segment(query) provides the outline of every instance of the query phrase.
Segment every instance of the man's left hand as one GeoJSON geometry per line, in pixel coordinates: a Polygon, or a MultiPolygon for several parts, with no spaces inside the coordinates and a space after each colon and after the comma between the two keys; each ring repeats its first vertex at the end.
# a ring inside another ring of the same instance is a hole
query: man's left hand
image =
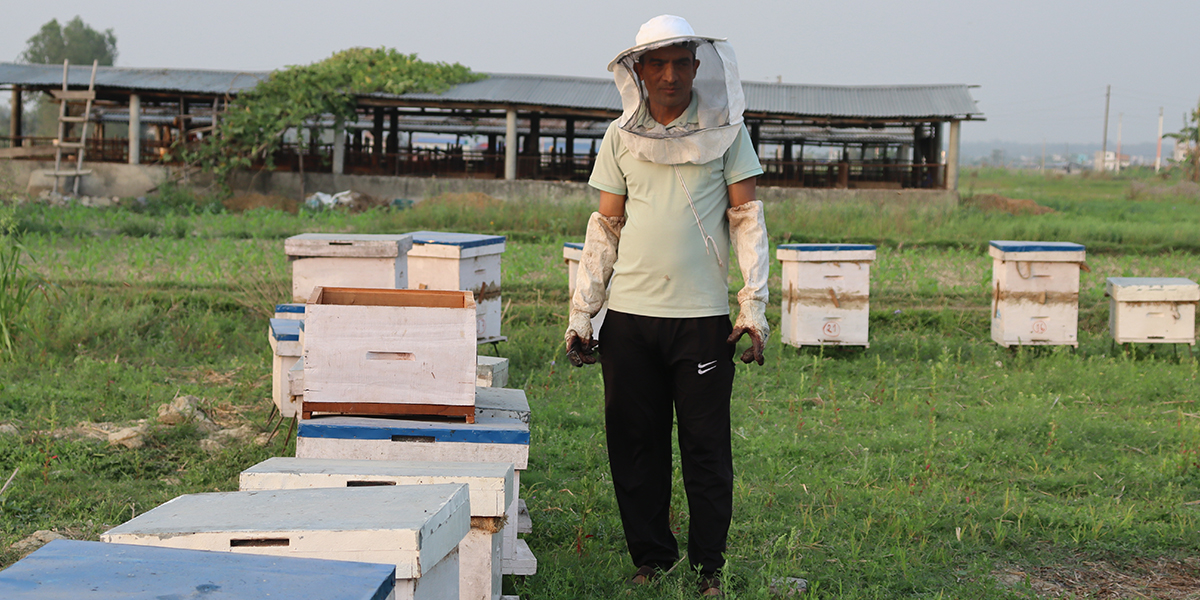
{"type": "Polygon", "coordinates": [[[727,341],[731,345],[735,345],[744,334],[750,335],[752,345],[742,353],[741,359],[744,363],[757,362],[760,366],[764,364],[764,348],[770,332],[765,315],[765,303],[754,300],[748,300],[741,303],[741,308],[732,332],[727,341]]]}

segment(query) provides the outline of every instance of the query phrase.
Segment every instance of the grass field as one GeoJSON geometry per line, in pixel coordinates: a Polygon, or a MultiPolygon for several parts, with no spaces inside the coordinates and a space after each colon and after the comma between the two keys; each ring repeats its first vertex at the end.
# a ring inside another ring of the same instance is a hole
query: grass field
{"type": "MultiPolygon", "coordinates": [[[[814,598],[1186,598],[1200,588],[1200,390],[1198,357],[1186,348],[1111,346],[1102,284],[1108,276],[1200,276],[1200,198],[1175,182],[1142,175],[1081,178],[987,171],[966,174],[963,195],[995,194],[1032,200],[1057,212],[1040,215],[989,212],[973,206],[939,210],[769,205],[772,241],[866,241],[881,245],[872,273],[871,348],[797,351],[772,340],[765,367],[739,365],[734,393],[735,515],[730,537],[728,577],[733,598],[766,598],[772,577],[804,577],[814,598]],[[1090,271],[1081,277],[1079,348],[1003,350],[988,337],[990,262],[984,249],[988,239],[1048,239],[1088,244],[1090,271]]],[[[232,215],[170,201],[103,210],[25,205],[6,211],[28,253],[23,264],[43,281],[19,319],[15,350],[0,354],[0,425],[0,482],[20,470],[0,499],[0,567],[20,558],[9,545],[43,528],[86,540],[181,493],[236,489],[237,473],[262,459],[292,452],[282,435],[264,447],[249,439],[205,452],[202,431],[190,425],[149,427],[144,447],[127,450],[86,436],[87,432],[154,418],[158,406],[181,394],[199,395],[218,424],[265,430],[270,403],[270,351],[265,338],[269,308],[291,290],[281,238],[305,231],[400,232],[419,229],[498,232],[511,236],[504,258],[504,334],[498,353],[510,359],[510,386],[526,389],[533,411],[530,466],[521,480],[535,529],[527,538],[539,561],[537,576],[506,581],[506,589],[525,598],[613,598],[630,570],[607,469],[599,369],[567,367],[560,350],[568,291],[561,242],[580,239],[590,206],[534,203],[436,202],[404,211],[359,214],[254,212],[232,215]]],[[[694,598],[692,576],[681,572],[633,594],[634,598],[694,598]]],[[[687,509],[678,472],[672,519],[685,541],[687,509]]],[[[771,280],[773,326],[779,323],[779,264],[771,280]]]]}

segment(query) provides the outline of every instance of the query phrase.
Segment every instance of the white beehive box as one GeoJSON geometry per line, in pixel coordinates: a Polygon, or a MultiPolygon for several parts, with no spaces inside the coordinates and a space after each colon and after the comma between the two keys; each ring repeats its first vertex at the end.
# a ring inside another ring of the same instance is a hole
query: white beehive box
{"type": "Polygon", "coordinates": [[[1195,344],[1195,306],[1200,299],[1200,285],[1186,278],[1148,278],[1112,277],[1106,279],[1106,295],[1110,296],[1110,308],[1109,329],[1116,343],[1176,343],[1195,344]]]}
{"type": "Polygon", "coordinates": [[[876,256],[876,246],[859,244],[789,244],[777,246],[777,258],[782,263],[782,306],[781,339],[783,343],[798,347],[805,346],[840,345],[869,346],[869,315],[870,267],[876,256]]]}
{"type": "MultiPolygon", "coordinates": [[[[575,293],[576,281],[578,271],[582,256],[583,244],[579,243],[568,242],[564,243],[563,254],[564,261],[568,268],[568,306],[575,293]]],[[[593,339],[599,340],[599,333],[607,312],[607,300],[602,306],[596,316],[591,319],[593,330],[593,339]]]]}
{"type": "Polygon", "coordinates": [[[989,254],[993,259],[991,326],[992,339],[1002,346],[1027,345],[1065,345],[1078,346],[1078,302],[1080,265],[1085,261],[1085,247],[1079,244],[1063,242],[990,241],[989,254]]]}
{"type": "Polygon", "coordinates": [[[476,385],[480,387],[493,387],[502,388],[507,385],[508,377],[508,368],[509,362],[507,358],[477,355],[477,366],[476,385]]]}
{"type": "MultiPolygon", "coordinates": [[[[528,467],[529,425],[518,419],[481,414],[470,424],[404,419],[388,419],[353,417],[322,417],[300,422],[296,444],[296,457],[301,458],[457,462],[501,462],[514,464],[514,485],[519,498],[521,472],[528,467]]],[[[533,574],[536,570],[536,560],[516,534],[517,504],[515,500],[507,510],[510,526],[505,527],[503,552],[506,565],[521,564],[526,570],[518,573],[505,566],[504,574],[533,574]],[[524,557],[518,564],[518,556],[524,557]]]]}
{"type": "Polygon", "coordinates": [[[502,312],[501,291],[502,280],[501,267],[501,255],[505,249],[505,236],[422,231],[411,233],[413,244],[409,254],[409,285],[410,289],[457,290],[472,291],[477,304],[476,336],[479,343],[505,340],[501,333],[501,316],[502,312]]]}
{"type": "Polygon", "coordinates": [[[477,368],[475,334],[475,306],[470,292],[422,290],[382,290],[318,287],[307,307],[303,329],[304,387],[302,418],[309,418],[312,412],[393,415],[407,414],[461,416],[474,421],[474,399],[477,368]]]}
{"type": "Polygon", "coordinates": [[[265,555],[357,561],[396,565],[396,598],[420,600],[456,600],[459,595],[458,545],[470,528],[467,485],[424,485],[325,489],[302,489],[182,495],[102,534],[104,542],[265,555]]]}
{"type": "Polygon", "coordinates": [[[395,567],[391,565],[270,556],[261,556],[59,539],[50,542],[0,573],[0,598],[7,600],[113,600],[209,598],[240,599],[287,598],[319,600],[387,600],[395,598],[395,567]]]}
{"type": "Polygon", "coordinates": [[[307,301],[314,287],[344,287],[402,289],[408,288],[408,263],[407,254],[413,243],[409,235],[389,235],[326,233],[307,233],[285,239],[285,252],[292,264],[293,286],[293,299],[299,302],[307,301]]]}
{"type": "Polygon", "coordinates": [[[305,303],[287,303],[283,304],[276,304],[275,309],[274,318],[280,319],[303,320],[305,307],[305,303]]]}
{"type": "Polygon", "coordinates": [[[242,472],[240,478],[241,491],[257,490],[395,485],[463,484],[469,485],[470,509],[473,526],[459,546],[460,575],[459,586],[461,600],[498,600],[501,594],[502,544],[503,536],[498,526],[515,498],[514,473],[511,463],[468,463],[356,460],[310,459],[276,457],[269,459],[242,472]]]}
{"type": "Polygon", "coordinates": [[[497,418],[506,419],[517,419],[526,423],[530,423],[530,407],[524,390],[506,388],[476,387],[476,413],[477,419],[493,419],[497,418]]]}
{"type": "Polygon", "coordinates": [[[273,352],[272,371],[272,399],[277,409],[284,418],[291,418],[299,412],[299,406],[291,392],[289,381],[289,371],[295,367],[301,356],[302,350],[300,339],[301,320],[274,318],[269,321],[269,341],[273,352]]]}

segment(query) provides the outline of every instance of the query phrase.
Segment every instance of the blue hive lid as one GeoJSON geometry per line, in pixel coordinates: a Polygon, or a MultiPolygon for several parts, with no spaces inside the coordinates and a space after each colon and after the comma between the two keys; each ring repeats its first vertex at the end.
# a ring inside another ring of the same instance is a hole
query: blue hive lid
{"type": "Polygon", "coordinates": [[[285,304],[277,304],[275,307],[275,313],[304,314],[306,305],[302,303],[289,303],[285,304]]]}
{"type": "Polygon", "coordinates": [[[989,245],[1005,252],[1078,252],[1085,251],[1085,246],[1076,243],[1064,242],[1035,242],[992,240],[989,245]]]}
{"type": "Polygon", "coordinates": [[[583,243],[575,242],[566,242],[563,247],[572,249],[583,250],[583,243]]]}
{"type": "Polygon", "coordinates": [[[292,319],[272,318],[270,321],[271,334],[276,341],[299,341],[299,335],[303,325],[302,321],[292,319]]]}
{"type": "Polygon", "coordinates": [[[0,573],[0,597],[6,600],[83,598],[98,600],[173,598],[302,598],[318,600],[383,600],[392,596],[395,584],[396,565],[192,550],[59,539],[52,541],[0,573]]]}
{"type": "Polygon", "coordinates": [[[500,244],[505,243],[505,236],[444,232],[419,231],[410,233],[414,244],[431,244],[456,246],[462,248],[468,248],[500,244]]]}
{"type": "Polygon", "coordinates": [[[804,243],[800,244],[789,244],[779,245],[777,249],[805,252],[832,251],[871,251],[876,250],[876,246],[868,244],[849,244],[827,243],[804,243]]]}
{"type": "Polygon", "coordinates": [[[456,422],[425,421],[385,418],[327,416],[300,421],[298,437],[314,438],[381,440],[403,441],[407,439],[435,442],[455,442],[529,445],[530,440],[528,425],[518,419],[501,417],[486,418],[480,415],[474,424],[456,422]]]}

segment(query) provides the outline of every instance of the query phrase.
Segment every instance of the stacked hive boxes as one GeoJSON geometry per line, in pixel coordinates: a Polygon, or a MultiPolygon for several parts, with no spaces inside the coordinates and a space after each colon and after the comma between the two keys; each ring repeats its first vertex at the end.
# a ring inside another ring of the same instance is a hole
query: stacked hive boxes
{"type": "Polygon", "coordinates": [[[777,246],[777,258],[782,264],[782,307],[781,338],[783,343],[799,347],[809,345],[850,345],[869,346],[869,313],[870,267],[876,256],[875,245],[837,244],[790,244],[777,246]]]}
{"type": "Polygon", "coordinates": [[[465,484],[432,485],[333,489],[296,489],[183,495],[102,534],[102,542],[304,558],[319,558],[394,565],[397,599],[432,600],[457,600],[459,596],[459,545],[470,528],[468,490],[465,484]]]}
{"type": "Polygon", "coordinates": [[[386,600],[395,598],[396,566],[390,565],[271,556],[263,556],[80,541],[60,539],[53,541],[6,569],[0,577],[0,598],[7,600],[61,599],[124,600],[135,598],[195,598],[199,597],[242,598],[302,598],[314,600],[386,600]]]}
{"type": "Polygon", "coordinates": [[[993,257],[991,332],[993,340],[1003,346],[1024,345],[1078,345],[1077,327],[1078,319],[1079,272],[1085,258],[1085,247],[1079,244],[1058,242],[991,241],[988,254],[993,257]]]}

